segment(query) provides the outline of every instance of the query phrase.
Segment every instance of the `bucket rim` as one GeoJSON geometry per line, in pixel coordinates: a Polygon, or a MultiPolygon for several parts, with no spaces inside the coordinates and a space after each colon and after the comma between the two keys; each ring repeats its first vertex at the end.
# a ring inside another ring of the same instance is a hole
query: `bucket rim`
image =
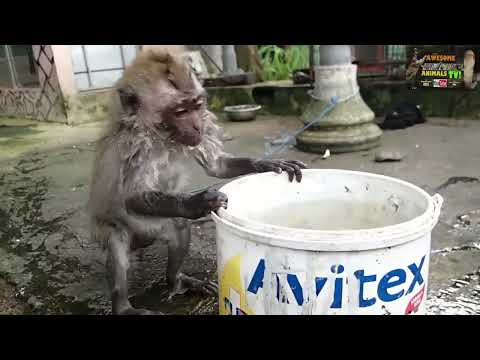
{"type": "MultiPolygon", "coordinates": [[[[250,240],[271,245],[273,241],[283,247],[308,250],[347,251],[376,249],[399,245],[413,240],[432,231],[433,227],[437,224],[443,199],[439,194],[432,196],[418,186],[403,180],[380,174],[350,170],[334,169],[304,169],[303,173],[316,173],[320,172],[353,175],[388,180],[409,188],[421,194],[427,201],[427,209],[420,215],[410,220],[396,224],[377,228],[350,230],[317,230],[285,227],[276,225],[265,224],[230,214],[222,208],[216,213],[212,212],[212,217],[217,224],[221,223],[238,233],[249,234],[250,240]]],[[[220,191],[226,186],[249,177],[259,177],[280,176],[271,172],[269,173],[251,174],[231,182],[223,186],[220,191]]]]}
{"type": "Polygon", "coordinates": [[[296,239],[286,236],[266,233],[251,229],[244,228],[225,219],[220,218],[217,214],[213,213],[212,218],[217,226],[217,233],[219,224],[240,237],[264,245],[306,251],[350,252],[357,251],[367,251],[395,247],[423,237],[430,232],[425,229],[407,235],[403,234],[379,238],[374,241],[366,241],[365,238],[361,239],[353,237],[339,241],[338,237],[332,237],[327,240],[319,240],[317,239],[311,240],[306,237],[296,239]]]}

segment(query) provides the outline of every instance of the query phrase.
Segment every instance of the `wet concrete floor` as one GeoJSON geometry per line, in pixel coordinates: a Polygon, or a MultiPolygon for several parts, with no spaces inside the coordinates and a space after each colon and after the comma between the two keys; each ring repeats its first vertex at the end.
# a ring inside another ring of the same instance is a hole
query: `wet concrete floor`
{"type": "MultiPolygon", "coordinates": [[[[95,142],[101,131],[102,123],[71,127],[13,119],[0,119],[0,314],[108,314],[110,310],[104,275],[104,255],[96,244],[90,241],[86,210],[89,182],[95,142]]],[[[400,178],[420,186],[432,194],[451,177],[480,178],[479,162],[480,158],[480,122],[438,119],[433,119],[429,123],[404,130],[385,132],[380,149],[399,151],[406,155],[402,162],[379,163],[373,162],[375,150],[333,156],[323,161],[319,155],[303,153],[292,148],[281,157],[302,160],[312,168],[336,168],[372,172],[400,178]]],[[[476,180],[464,182],[461,178],[459,182],[452,181],[438,191],[445,200],[440,222],[433,232],[428,307],[430,314],[480,314],[480,184],[476,180]]],[[[132,303],[174,314],[217,314],[216,298],[186,294],[168,302],[164,274],[166,263],[166,246],[159,243],[135,253],[131,275],[132,303]]],[[[249,123],[222,123],[234,139],[225,143],[228,151],[244,156],[264,156],[264,139],[298,127],[300,123],[295,117],[260,117],[249,123]]],[[[200,278],[216,279],[216,254],[213,222],[201,222],[194,225],[192,249],[186,263],[186,272],[200,278]]],[[[219,180],[208,178],[200,168],[195,170],[193,189],[219,180]]]]}

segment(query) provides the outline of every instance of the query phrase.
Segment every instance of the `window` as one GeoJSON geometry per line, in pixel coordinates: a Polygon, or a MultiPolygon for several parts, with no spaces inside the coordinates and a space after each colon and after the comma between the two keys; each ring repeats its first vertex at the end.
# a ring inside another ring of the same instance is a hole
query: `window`
{"type": "Polygon", "coordinates": [[[11,73],[10,72],[9,65],[6,52],[5,49],[5,45],[0,45],[0,87],[5,87],[9,88],[13,86],[12,81],[11,73]]]}
{"type": "Polygon", "coordinates": [[[99,89],[111,87],[121,76],[125,67],[131,63],[135,57],[139,49],[139,45],[71,45],[72,53],[74,74],[77,86],[80,91],[84,90],[99,89]]]}
{"type": "Polygon", "coordinates": [[[353,48],[353,52],[355,59],[358,63],[358,71],[359,75],[368,75],[368,76],[381,74],[385,74],[385,67],[382,63],[385,59],[384,45],[355,45],[353,48]]]}
{"type": "Polygon", "coordinates": [[[0,45],[0,87],[6,87],[10,88],[15,87],[39,87],[39,81],[37,69],[33,53],[32,45],[0,45]]]}
{"type": "Polygon", "coordinates": [[[406,45],[354,45],[352,48],[352,53],[358,66],[358,72],[359,76],[369,77],[374,76],[389,76],[394,73],[398,73],[397,70],[405,68],[406,58],[406,45]]]}

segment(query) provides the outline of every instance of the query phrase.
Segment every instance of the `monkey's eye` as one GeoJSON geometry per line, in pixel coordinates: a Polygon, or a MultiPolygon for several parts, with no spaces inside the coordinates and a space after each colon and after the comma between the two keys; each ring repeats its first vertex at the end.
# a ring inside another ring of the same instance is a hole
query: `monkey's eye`
{"type": "Polygon", "coordinates": [[[178,108],[180,109],[176,109],[175,112],[176,115],[180,115],[184,114],[188,112],[188,110],[184,108],[178,108]]]}
{"type": "Polygon", "coordinates": [[[173,75],[169,74],[167,77],[167,79],[170,84],[173,88],[178,89],[178,87],[175,81],[174,82],[174,78],[173,75]]]}

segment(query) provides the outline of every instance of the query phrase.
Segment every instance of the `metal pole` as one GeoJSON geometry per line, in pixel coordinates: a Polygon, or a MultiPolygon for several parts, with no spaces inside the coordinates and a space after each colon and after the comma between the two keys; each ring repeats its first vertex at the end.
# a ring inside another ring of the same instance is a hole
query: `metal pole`
{"type": "Polygon", "coordinates": [[[321,56],[320,61],[320,65],[344,65],[351,64],[351,47],[348,45],[320,45],[320,50],[321,56]]]}
{"type": "Polygon", "coordinates": [[[90,89],[92,86],[92,84],[88,62],[86,54],[86,50],[85,45],[81,45],[82,49],[82,51],[84,59],[87,76],[89,87],[90,89]]]}
{"type": "Polygon", "coordinates": [[[313,77],[315,64],[314,53],[314,45],[309,45],[309,69],[310,73],[311,83],[313,83],[313,77]]]}
{"type": "Polygon", "coordinates": [[[122,63],[122,67],[124,70],[126,66],[124,54],[123,45],[119,45],[121,58],[122,63]]]}
{"type": "Polygon", "coordinates": [[[223,45],[223,55],[222,53],[223,65],[224,73],[227,74],[234,74],[239,72],[234,45],[223,45]]]}
{"type": "Polygon", "coordinates": [[[10,45],[4,45],[4,47],[6,55],[7,62],[9,69],[12,83],[12,87],[15,88],[19,87],[20,84],[18,82],[18,77],[13,59],[13,54],[11,50],[10,45]]]}

